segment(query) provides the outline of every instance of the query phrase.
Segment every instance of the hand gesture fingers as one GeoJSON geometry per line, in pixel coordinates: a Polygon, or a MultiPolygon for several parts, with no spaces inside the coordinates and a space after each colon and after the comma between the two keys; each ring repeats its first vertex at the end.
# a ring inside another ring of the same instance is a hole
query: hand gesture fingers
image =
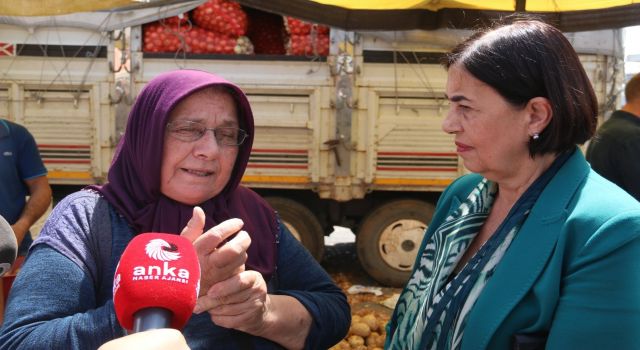
{"type": "Polygon", "coordinates": [[[205,216],[204,211],[199,207],[197,206],[193,208],[193,212],[192,217],[187,224],[187,226],[182,230],[181,235],[186,238],[193,243],[202,235],[204,229],[205,221],[205,216]]]}
{"type": "Polygon", "coordinates": [[[202,311],[209,310],[223,306],[240,304],[245,302],[257,294],[258,296],[266,294],[266,284],[260,274],[255,271],[245,271],[226,280],[215,284],[206,292],[206,295],[199,299],[195,310],[202,311]]]}
{"type": "Polygon", "coordinates": [[[244,224],[241,219],[233,218],[224,221],[210,229],[196,239],[194,244],[198,253],[203,255],[210,254],[224,242],[241,230],[244,224]]]}
{"type": "Polygon", "coordinates": [[[198,239],[194,244],[197,252],[201,268],[201,289],[200,296],[204,295],[209,288],[216,283],[227,279],[244,271],[245,269],[244,265],[247,259],[247,250],[251,243],[251,239],[247,232],[240,231],[227,241],[216,239],[207,240],[205,236],[210,233],[218,238],[226,236],[220,236],[218,232],[228,232],[233,229],[240,227],[242,223],[239,219],[234,222],[230,222],[234,219],[225,221],[225,222],[215,227],[222,227],[222,231],[213,232],[210,230],[202,236],[203,240],[198,239]],[[222,245],[215,246],[215,241],[222,245]]]}
{"type": "Polygon", "coordinates": [[[243,265],[247,258],[247,251],[251,243],[251,239],[246,231],[240,231],[234,237],[223,245],[219,247],[209,254],[205,255],[206,262],[207,266],[211,266],[217,269],[223,269],[236,266],[243,265]]]}
{"type": "Polygon", "coordinates": [[[214,323],[227,328],[233,328],[248,332],[256,332],[259,328],[263,326],[264,317],[268,307],[268,297],[266,283],[261,274],[255,271],[246,271],[229,279],[212,286],[204,297],[198,299],[196,310],[201,311],[208,310],[214,323]]]}

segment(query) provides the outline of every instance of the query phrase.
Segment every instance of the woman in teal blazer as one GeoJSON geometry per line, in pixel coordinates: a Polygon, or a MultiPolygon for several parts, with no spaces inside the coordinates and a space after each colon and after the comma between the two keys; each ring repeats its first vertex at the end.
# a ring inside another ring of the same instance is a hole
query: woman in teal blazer
{"type": "Polygon", "coordinates": [[[447,96],[452,107],[442,127],[454,136],[458,153],[467,168],[476,174],[463,176],[448,187],[441,197],[418,254],[412,276],[402,293],[387,329],[386,349],[640,349],[640,204],[628,194],[593,171],[576,145],[585,142],[595,132],[597,104],[592,88],[575,52],[562,33],[544,23],[528,20],[499,26],[472,36],[453,50],[444,63],[448,71],[447,96]]]}

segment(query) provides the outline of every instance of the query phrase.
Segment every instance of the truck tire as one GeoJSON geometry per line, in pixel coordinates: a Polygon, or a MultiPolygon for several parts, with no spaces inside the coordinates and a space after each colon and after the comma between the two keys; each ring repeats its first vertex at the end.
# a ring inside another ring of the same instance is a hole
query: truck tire
{"type": "Polygon", "coordinates": [[[321,261],[324,253],[324,232],[320,223],[316,216],[305,206],[296,201],[281,197],[265,197],[269,203],[278,213],[283,223],[293,235],[297,239],[302,243],[317,261],[321,261]]]}
{"type": "Polygon", "coordinates": [[[388,202],[374,210],[364,218],[356,237],[356,245],[358,258],[364,270],[377,281],[385,285],[396,287],[402,287],[409,279],[416,256],[426,229],[433,215],[435,208],[432,204],[417,200],[407,199],[388,202]]]}

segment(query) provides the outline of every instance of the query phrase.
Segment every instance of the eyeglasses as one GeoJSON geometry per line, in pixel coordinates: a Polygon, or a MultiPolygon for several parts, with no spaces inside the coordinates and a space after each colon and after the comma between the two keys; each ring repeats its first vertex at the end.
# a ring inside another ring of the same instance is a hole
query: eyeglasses
{"type": "Polygon", "coordinates": [[[205,132],[209,130],[212,131],[218,145],[221,146],[238,146],[242,144],[248,135],[245,130],[233,127],[226,127],[208,128],[204,125],[198,122],[183,120],[184,121],[179,121],[167,123],[167,130],[172,136],[179,140],[187,142],[193,142],[198,140],[204,136],[205,132]]]}

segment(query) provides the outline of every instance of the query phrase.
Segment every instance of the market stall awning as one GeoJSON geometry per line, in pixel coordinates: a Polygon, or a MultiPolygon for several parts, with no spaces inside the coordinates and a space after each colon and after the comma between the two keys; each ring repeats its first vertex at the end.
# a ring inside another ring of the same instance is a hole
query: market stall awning
{"type": "Polygon", "coordinates": [[[423,9],[432,11],[436,11],[449,8],[462,9],[515,11],[519,6],[523,11],[546,12],[558,12],[571,11],[594,10],[619,6],[631,5],[640,2],[631,0],[528,0],[524,1],[510,0],[486,0],[482,1],[474,0],[461,1],[449,0],[332,0],[311,0],[307,2],[312,2],[320,4],[336,6],[347,9],[354,10],[390,10],[423,9]]]}
{"type": "Polygon", "coordinates": [[[192,0],[18,0],[0,0],[0,16],[53,16],[84,12],[109,11],[119,11],[143,8],[154,8],[188,2],[192,2],[192,0]]]}
{"type": "Polygon", "coordinates": [[[0,0],[0,15],[9,16],[43,16],[58,15],[79,12],[83,12],[105,10],[118,7],[131,5],[132,0],[23,0],[19,1],[11,0],[0,0]]]}
{"type": "MultiPolygon", "coordinates": [[[[640,0],[462,0],[458,1],[450,0],[237,0],[240,4],[274,13],[295,17],[348,30],[404,30],[417,29],[432,30],[442,28],[472,28],[489,23],[496,19],[515,12],[534,14],[565,31],[576,31],[626,27],[640,24],[640,0]]],[[[21,0],[17,6],[16,0],[0,0],[0,16],[53,16],[80,12],[101,11],[115,12],[137,8],[155,8],[187,2],[189,0],[21,0]]]]}
{"type": "Polygon", "coordinates": [[[242,4],[259,9],[280,14],[287,15],[348,30],[402,30],[417,29],[432,30],[440,28],[474,28],[515,12],[535,14],[544,20],[555,25],[564,31],[576,31],[626,27],[640,24],[640,0],[491,0],[477,1],[473,0],[459,1],[435,0],[255,0],[238,0],[242,4]]]}
{"type": "MultiPolygon", "coordinates": [[[[206,0],[170,1],[161,0],[151,3],[138,3],[131,5],[131,0],[127,6],[106,10],[93,10],[85,12],[78,12],[72,11],[68,13],[52,15],[10,15],[0,12],[0,25],[5,24],[26,28],[62,27],[79,28],[100,32],[106,32],[151,22],[159,19],[182,14],[201,4],[206,0]]],[[[6,0],[0,0],[1,4],[6,0]]]]}

